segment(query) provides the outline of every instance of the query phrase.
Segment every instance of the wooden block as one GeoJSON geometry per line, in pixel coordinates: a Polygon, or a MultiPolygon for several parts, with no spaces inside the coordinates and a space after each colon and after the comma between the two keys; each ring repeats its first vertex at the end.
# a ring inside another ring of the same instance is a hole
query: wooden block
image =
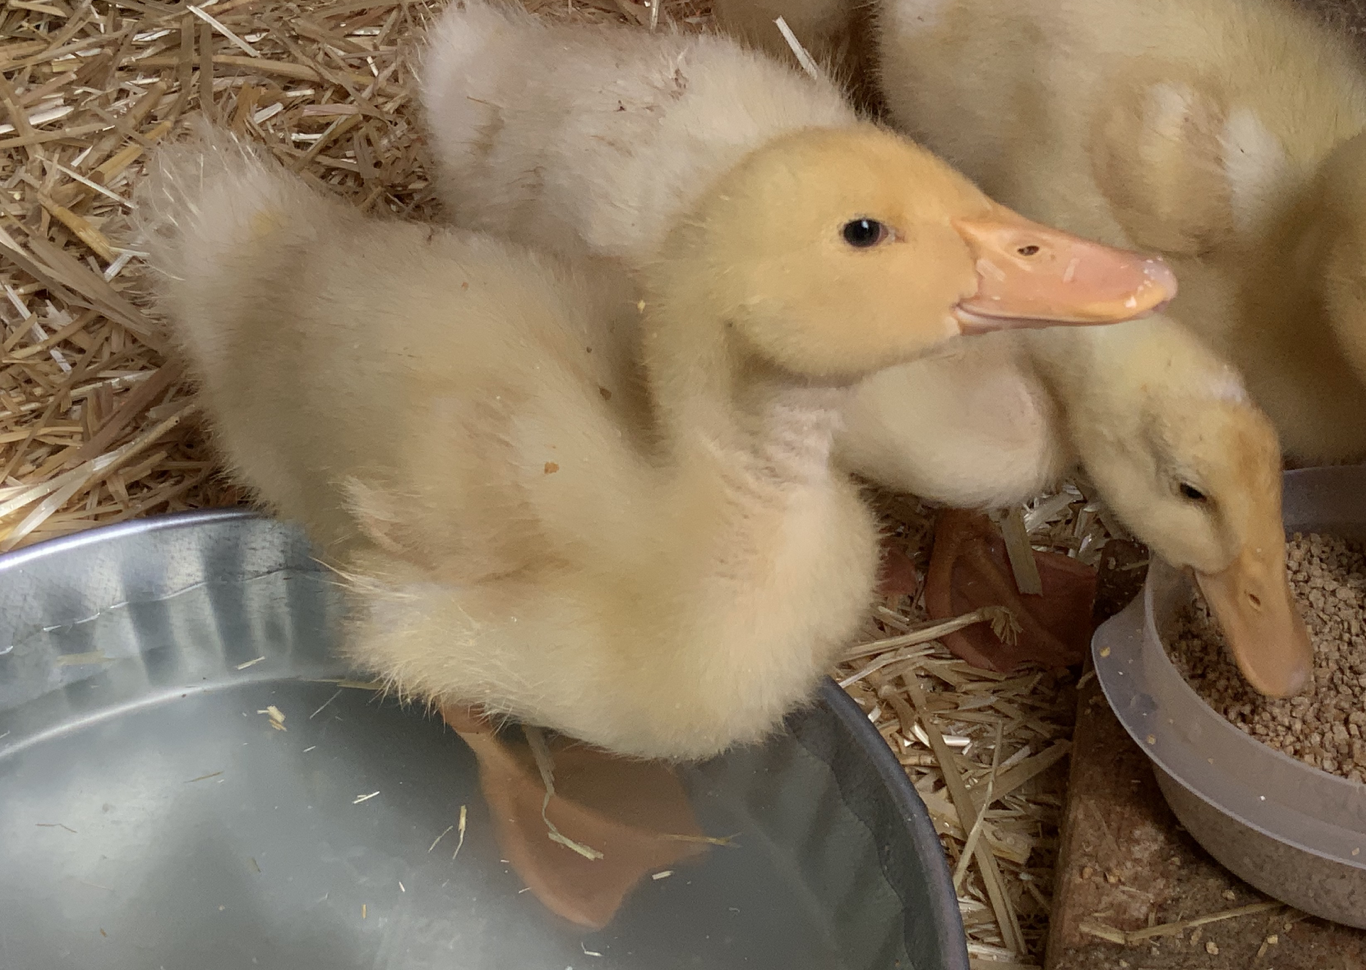
{"type": "Polygon", "coordinates": [[[1366,933],[1298,914],[1285,908],[1212,923],[1175,937],[1164,937],[1138,944],[1118,944],[1094,936],[1097,927],[1128,931],[1222,912],[1266,899],[1215,863],[1179,825],[1163,799],[1148,760],[1114,717],[1093,675],[1080,689],[1068,800],[1062,832],[1046,970],[1363,970],[1366,966],[1366,933]]]}

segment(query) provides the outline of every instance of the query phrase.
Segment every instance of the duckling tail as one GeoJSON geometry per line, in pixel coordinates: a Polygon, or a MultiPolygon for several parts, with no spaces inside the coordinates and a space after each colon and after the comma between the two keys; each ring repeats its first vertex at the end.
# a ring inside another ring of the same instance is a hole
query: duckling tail
{"type": "Polygon", "coordinates": [[[511,31],[538,31],[544,29],[540,21],[519,8],[476,0],[464,0],[449,5],[431,31],[421,54],[422,103],[427,114],[429,129],[438,139],[450,131],[464,132],[484,121],[490,107],[487,99],[503,79],[502,61],[507,59],[509,45],[505,36],[511,31]],[[501,37],[501,46],[492,43],[501,37]]]}
{"type": "Polygon", "coordinates": [[[241,279],[258,278],[266,266],[278,264],[281,247],[323,231],[317,224],[327,219],[329,201],[233,133],[201,121],[186,140],[160,147],[150,159],[147,175],[135,193],[131,230],[137,245],[148,253],[148,264],[155,277],[154,292],[163,314],[175,323],[173,336],[201,367],[212,363],[219,337],[215,332],[224,320],[224,299],[246,299],[241,279]]]}
{"type": "Polygon", "coordinates": [[[201,120],[188,139],[159,148],[151,157],[146,178],[139,184],[135,197],[134,231],[149,251],[152,268],[175,279],[183,279],[186,267],[204,256],[216,256],[253,235],[263,212],[279,206],[279,197],[290,188],[258,151],[229,132],[201,120]]]}

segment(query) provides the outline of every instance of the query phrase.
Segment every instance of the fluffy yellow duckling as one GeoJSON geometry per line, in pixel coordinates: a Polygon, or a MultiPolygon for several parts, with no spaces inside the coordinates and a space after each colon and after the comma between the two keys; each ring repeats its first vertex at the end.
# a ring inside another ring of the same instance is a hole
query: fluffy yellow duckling
{"type": "Polygon", "coordinates": [[[1112,243],[1157,249],[1173,259],[1184,293],[1170,312],[1243,371],[1253,397],[1274,419],[1287,452],[1301,461],[1343,461],[1366,456],[1366,308],[1355,294],[1366,285],[1366,151],[1357,135],[1366,128],[1366,79],[1355,50],[1307,14],[1280,0],[1106,0],[1085,5],[1061,0],[879,0],[878,54],[884,96],[894,123],[965,171],[989,193],[1027,214],[1112,243]]]}
{"type": "MultiPolygon", "coordinates": [[[[1015,325],[1014,317],[1104,317],[1093,286],[1069,287],[1030,270],[1052,237],[998,206],[933,156],[884,131],[866,127],[801,131],[748,154],[675,221],[646,277],[641,308],[555,262],[485,235],[368,218],[329,198],[225,136],[159,152],[137,200],[162,305],[202,387],[202,401],[232,468],[283,516],[300,520],[352,581],[357,610],[347,643],[351,656],[408,696],[514,715],[626,755],[699,758],[762,736],[807,697],[870,603],[877,561],[876,525],[851,482],[828,459],[846,388],[867,373],[907,358],[965,328],[1015,325]],[[645,396],[633,399],[604,349],[622,341],[609,329],[638,325],[645,396]]],[[[1093,248],[1117,285],[1102,302],[1112,317],[1154,285],[1132,254],[1093,248]]]]}
{"type": "MultiPolygon", "coordinates": [[[[1134,341],[1151,339],[1152,327],[1131,336],[1000,334],[964,342],[957,352],[884,370],[863,383],[850,398],[836,446],[843,463],[874,480],[963,506],[1005,504],[1030,497],[1080,460],[1088,469],[1108,459],[1124,474],[1094,477],[1135,533],[1180,565],[1199,569],[1209,585],[1256,595],[1226,595],[1220,615],[1253,682],[1272,694],[1293,693],[1307,672],[1308,640],[1293,607],[1279,557],[1284,542],[1268,547],[1259,538],[1281,521],[1275,438],[1255,406],[1199,390],[1231,386],[1228,367],[1175,327],[1164,326],[1173,354],[1134,354],[1134,341]],[[1219,438],[1167,434],[1166,424],[1177,417],[1203,429],[1238,425],[1241,433],[1219,438]],[[1045,365],[1050,352],[1062,363],[1094,361],[1094,375],[1045,365]],[[1171,380],[1172,359],[1180,359],[1190,391],[1171,380]],[[1202,488],[1199,512],[1179,486],[1202,488]],[[1237,488],[1257,489],[1245,515],[1237,488]],[[1101,448],[1112,432],[1123,448],[1101,448]],[[1260,550],[1244,569],[1243,550],[1260,550]],[[1230,472],[1250,469],[1243,481],[1230,472]]],[[[714,38],[644,35],[640,31],[547,26],[527,15],[470,3],[449,9],[432,33],[423,81],[423,97],[445,183],[462,187],[446,196],[457,219],[474,226],[499,226],[519,240],[549,239],[563,252],[615,257],[637,267],[646,265],[661,243],[661,229],[719,173],[745,138],[760,144],[772,132],[771,91],[787,92],[787,124],[795,123],[804,104],[812,118],[830,115],[832,92],[819,82],[714,38]],[[620,87],[651,92],[630,111],[617,111],[620,87]],[[683,64],[669,96],[653,72],[683,64]],[[668,177],[654,175],[665,159],[668,177]]],[[[1063,258],[1062,278],[1077,280],[1063,258]]]]}
{"type": "Polygon", "coordinates": [[[962,343],[957,352],[889,368],[866,378],[845,408],[846,427],[837,440],[837,463],[878,482],[961,507],[1009,506],[1028,500],[1077,465],[1083,468],[1115,515],[1160,557],[1192,570],[1221,624],[1240,669],[1255,688],[1274,697],[1297,693],[1311,671],[1312,647],[1289,588],[1281,520],[1281,455],[1274,427],[1250,399],[1238,374],[1168,316],[1160,315],[1107,328],[993,334],[962,343]]]}
{"type": "Polygon", "coordinates": [[[1203,349],[1179,324],[1161,316],[1125,324],[1096,341],[1079,332],[1064,341],[1042,332],[1030,344],[1035,365],[1053,386],[1064,388],[1069,406],[1063,410],[1066,430],[1084,467],[1114,512],[1127,524],[1142,523],[1141,537],[1166,561],[1189,568],[1224,630],[1232,654],[1251,686],[1265,694],[1285,697],[1301,690],[1312,676],[1312,645],[1289,588],[1281,510],[1281,453],[1274,426],[1250,400],[1236,371],[1203,349]]]}

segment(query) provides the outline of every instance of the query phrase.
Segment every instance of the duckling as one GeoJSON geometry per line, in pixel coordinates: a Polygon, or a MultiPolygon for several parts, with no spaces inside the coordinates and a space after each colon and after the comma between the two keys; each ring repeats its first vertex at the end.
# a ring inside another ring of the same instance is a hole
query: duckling
{"type": "Polygon", "coordinates": [[[1281,505],[1281,452],[1275,427],[1250,398],[1239,373],[1168,316],[1158,315],[1127,323],[1094,341],[1079,331],[1064,342],[1041,332],[1031,342],[1031,358],[1044,379],[1066,396],[1065,427],[1082,467],[1118,518],[1159,556],[1191,572],[1226,634],[1232,655],[1249,683],[1263,694],[1279,697],[1297,693],[1310,681],[1313,648],[1289,586],[1281,505]]]}
{"type": "Polygon", "coordinates": [[[1273,418],[1289,456],[1301,462],[1356,460],[1366,453],[1366,308],[1351,294],[1366,284],[1365,150],[1358,136],[1366,127],[1366,75],[1347,41],[1281,0],[1116,0],[1087,4],[1053,0],[1023,4],[999,0],[879,0],[876,31],[881,85],[892,122],[962,169],[993,196],[1029,215],[1114,244],[1151,248],[1172,258],[1184,295],[1169,312],[1242,371],[1252,396],[1273,418]]]}
{"type": "MultiPolygon", "coordinates": [[[[445,185],[464,185],[449,201],[458,221],[479,227],[502,223],[511,236],[531,243],[542,232],[563,252],[611,257],[640,270],[658,249],[660,228],[723,169],[747,127],[755,144],[769,134],[769,91],[788,91],[790,121],[803,103],[830,110],[830,92],[817,81],[713,38],[696,46],[687,38],[625,30],[548,27],[530,17],[470,4],[449,8],[430,40],[421,91],[445,185]],[[678,99],[650,102],[651,126],[616,108],[600,65],[612,65],[612,84],[646,88],[651,66],[681,62],[690,68],[678,99]],[[651,182],[655,158],[671,160],[665,187],[651,182]],[[605,173],[626,172],[626,190],[618,193],[605,173]],[[629,41],[632,61],[620,60],[629,41]],[[759,75],[774,80],[757,88],[759,75]]],[[[862,382],[848,400],[835,444],[839,462],[879,483],[967,507],[1010,504],[1031,497],[1079,461],[1089,468],[1100,459],[1103,434],[1084,458],[1078,440],[1088,419],[1107,432],[1124,427],[1123,444],[1135,451],[1116,460],[1134,474],[1131,485],[1101,475],[1103,496],[1118,503],[1135,534],[1187,565],[1237,586],[1267,572],[1267,588],[1258,587],[1265,614],[1228,603],[1219,614],[1246,659],[1272,653],[1249,677],[1271,693],[1293,693],[1301,682],[1308,646],[1284,580],[1266,562],[1230,573],[1230,565],[1266,525],[1233,514],[1239,499],[1223,495],[1240,484],[1223,471],[1245,467],[1257,471],[1244,486],[1261,488],[1267,453],[1263,418],[1250,403],[1236,409],[1239,422],[1253,429],[1213,445],[1201,438],[1168,436],[1161,425],[1187,408],[1204,409],[1187,420],[1199,428],[1226,424],[1224,399],[1185,392],[1168,380],[1169,358],[1158,354],[1136,355],[1116,336],[1112,355],[1099,351],[1100,333],[1072,349],[1064,332],[1037,343],[1033,334],[993,334],[959,342],[955,350],[887,369],[862,382]],[[1186,515],[1177,477],[1183,469],[1195,469],[1214,491],[1203,515],[1186,515]],[[1047,353],[1095,361],[1095,378],[1035,361],[1047,353]],[[1128,411],[1140,401],[1127,382],[1171,391],[1139,411],[1149,423],[1136,425],[1128,411]],[[1190,534],[1169,534],[1174,522],[1190,534]]],[[[1229,369],[1173,326],[1161,330],[1186,351],[1184,375],[1197,387],[1226,387],[1229,369]]],[[[1252,507],[1279,524],[1279,477],[1252,507]]],[[[1059,260],[1063,280],[1077,281],[1068,258],[1059,260]]],[[[1274,560],[1279,546],[1250,546],[1274,560]]]]}
{"type": "Polygon", "coordinates": [[[1281,454],[1274,426],[1249,398],[1239,374],[1170,317],[1160,314],[1111,327],[990,334],[963,343],[956,355],[914,361],[875,373],[862,382],[845,410],[845,427],[836,442],[837,463],[875,482],[961,507],[999,507],[1025,502],[1079,466],[1118,519],[1159,556],[1191,571],[1227,635],[1232,654],[1251,685],[1271,697],[1295,694],[1308,682],[1313,649],[1289,586],[1281,521],[1281,454]]]}
{"type": "MultiPolygon", "coordinates": [[[[650,34],[621,26],[550,25],[519,8],[467,0],[449,6],[431,32],[424,55],[421,94],[435,155],[439,195],[457,224],[577,258],[609,259],[636,270],[655,256],[669,227],[714,181],[750,152],[786,134],[817,128],[856,128],[862,124],[835,84],[794,70],[723,37],[665,32],[650,34]]],[[[1037,274],[1045,304],[1056,296],[1060,274],[1075,259],[1065,300],[1073,311],[1083,303],[1079,287],[1094,286],[1096,321],[1138,316],[1172,297],[1176,281],[1161,263],[1122,255],[1038,226],[1020,225],[1019,246],[1034,246],[1029,272],[1037,274]],[[1136,302],[1126,308],[1104,302],[1116,292],[1136,302]],[[1150,285],[1135,288],[1133,271],[1151,275],[1150,285]]],[[[1052,321],[1055,307],[1042,305],[1039,315],[1052,321]]],[[[1010,256],[1012,274],[1024,264],[1010,256]]]]}
{"type": "Polygon", "coordinates": [[[552,259],[483,234],[368,218],[284,172],[226,134],[159,151],[136,200],[162,306],[201,386],[201,399],[232,469],[281,515],[301,521],[350,584],[356,603],[346,651],[400,693],[446,707],[473,705],[543,725],[616,753],[649,758],[701,758],[764,735],[807,698],[870,604],[878,559],[875,522],[850,478],[830,465],[830,444],[849,385],[960,332],[1080,317],[1093,321],[1152,298],[1154,267],[1100,246],[1090,254],[1114,287],[1100,302],[1093,286],[1047,285],[1023,247],[1052,243],[927,152],[869,125],[790,133],[748,154],[677,218],[644,276],[642,308],[552,259]],[[635,415],[600,353],[623,314],[635,320],[647,413],[635,415]]]}
{"type": "MultiPolygon", "coordinates": [[[[786,135],[820,128],[858,130],[864,125],[828,80],[808,77],[722,37],[670,33],[646,34],[629,28],[550,25],[519,9],[467,0],[449,6],[430,36],[424,56],[422,103],[430,130],[441,198],[458,224],[580,259],[606,259],[637,271],[655,259],[669,228],[740,159],[786,135]]],[[[1160,260],[1145,259],[1022,221],[1012,213],[981,235],[980,242],[1002,258],[982,286],[1008,285],[1021,319],[1032,317],[1048,322],[1109,322],[1141,316],[1172,299],[1177,282],[1160,260]],[[1025,286],[1037,287],[1032,310],[1025,306],[1025,286]]],[[[998,318],[1007,312],[985,288],[978,293],[979,312],[998,318]]]]}

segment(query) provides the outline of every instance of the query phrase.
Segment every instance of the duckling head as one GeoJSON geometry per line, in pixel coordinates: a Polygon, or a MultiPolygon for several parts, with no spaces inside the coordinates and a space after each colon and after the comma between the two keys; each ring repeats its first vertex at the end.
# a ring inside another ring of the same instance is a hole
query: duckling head
{"type": "Polygon", "coordinates": [[[951,335],[1021,327],[1106,324],[1143,315],[1166,303],[1175,293],[1175,279],[1162,261],[1093,243],[1029,221],[989,199],[960,173],[913,143],[869,124],[855,128],[803,130],[767,143],[721,177],[667,239],[656,271],[679,273],[735,337],[754,354],[793,373],[822,378],[855,377],[907,359],[951,335]]]}
{"type": "MultiPolygon", "coordinates": [[[[1232,654],[1245,678],[1258,692],[1275,697],[1292,696],[1308,683],[1312,670],[1312,646],[1289,587],[1281,507],[1281,452],[1273,424],[1250,400],[1236,371],[1209,356],[1193,339],[1167,329],[1107,350],[1128,355],[1127,375],[1108,384],[1104,409],[1083,409],[1068,415],[1084,466],[1115,512],[1151,550],[1172,564],[1190,570],[1224,633],[1232,654]]],[[[1126,326],[1145,329],[1149,320],[1126,326]]]]}

